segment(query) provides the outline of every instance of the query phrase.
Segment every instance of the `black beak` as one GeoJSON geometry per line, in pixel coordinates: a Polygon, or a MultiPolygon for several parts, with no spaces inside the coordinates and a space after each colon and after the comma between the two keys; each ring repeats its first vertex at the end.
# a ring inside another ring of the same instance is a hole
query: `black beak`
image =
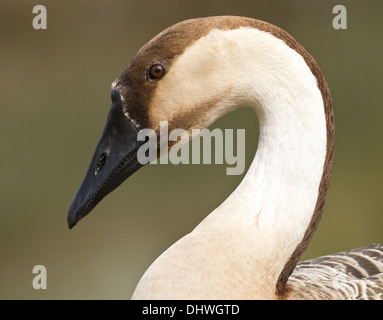
{"type": "Polygon", "coordinates": [[[144,142],[137,140],[138,129],[124,116],[122,106],[120,94],[117,90],[112,90],[112,103],[103,133],[97,145],[96,149],[85,177],[70,206],[67,219],[69,228],[73,228],[79,220],[88,214],[104,197],[115,189],[126,179],[143,166],[137,159],[137,150],[144,142]]]}

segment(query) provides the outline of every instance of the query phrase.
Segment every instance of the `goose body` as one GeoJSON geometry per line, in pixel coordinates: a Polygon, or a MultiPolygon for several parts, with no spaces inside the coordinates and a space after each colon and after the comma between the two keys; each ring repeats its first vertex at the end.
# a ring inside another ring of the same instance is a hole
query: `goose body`
{"type": "Polygon", "coordinates": [[[383,247],[378,245],[366,247],[297,264],[302,252],[306,249],[321,216],[330,179],[334,147],[334,121],[331,97],[327,84],[315,61],[299,43],[282,29],[262,21],[241,17],[225,16],[187,20],[168,28],[143,46],[112,85],[112,104],[107,123],[86,175],[69,209],[68,222],[70,228],[93,209],[99,201],[143,165],[137,161],[137,151],[143,143],[137,140],[137,134],[142,129],[149,128],[158,132],[161,121],[168,121],[170,130],[180,128],[190,131],[194,128],[204,129],[221,116],[241,106],[251,106],[258,115],[260,130],[257,152],[247,174],[234,192],[190,233],[179,240],[154,261],[141,279],[133,295],[134,299],[347,299],[383,298],[383,247]]]}

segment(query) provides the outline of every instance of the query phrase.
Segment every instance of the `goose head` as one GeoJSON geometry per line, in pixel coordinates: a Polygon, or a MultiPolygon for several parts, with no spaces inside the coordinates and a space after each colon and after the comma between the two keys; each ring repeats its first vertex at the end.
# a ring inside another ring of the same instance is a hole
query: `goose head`
{"type": "MultiPolygon", "coordinates": [[[[223,32],[242,27],[251,27],[255,20],[238,17],[215,17],[188,20],[177,24],[163,31],[142,47],[119,76],[112,84],[111,105],[104,131],[99,141],[85,177],[71,204],[68,215],[68,224],[71,228],[94,208],[102,199],[142,166],[137,160],[137,151],[143,142],[136,138],[141,129],[150,129],[158,135],[161,121],[167,121],[169,132],[176,128],[187,130],[206,128],[219,117],[233,109],[238,103],[247,105],[242,96],[243,92],[242,77],[247,78],[254,70],[249,66],[239,65],[236,56],[236,48],[231,37],[225,37],[223,32]],[[204,37],[210,33],[210,38],[204,37]]],[[[161,146],[162,141],[158,141],[159,146],[156,150],[164,150],[161,146]]],[[[168,148],[175,144],[167,141],[168,148]]]]}

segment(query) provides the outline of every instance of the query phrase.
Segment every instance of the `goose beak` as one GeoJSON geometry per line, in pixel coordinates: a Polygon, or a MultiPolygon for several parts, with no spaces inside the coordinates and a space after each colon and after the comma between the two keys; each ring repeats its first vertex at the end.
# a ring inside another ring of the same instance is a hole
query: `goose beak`
{"type": "Polygon", "coordinates": [[[80,219],[87,215],[104,197],[115,189],[126,179],[143,166],[137,159],[137,150],[144,143],[141,141],[137,141],[138,130],[123,113],[121,98],[118,91],[112,89],[112,103],[103,133],[99,141],[87,172],[70,206],[67,219],[69,228],[72,229],[80,219]]]}

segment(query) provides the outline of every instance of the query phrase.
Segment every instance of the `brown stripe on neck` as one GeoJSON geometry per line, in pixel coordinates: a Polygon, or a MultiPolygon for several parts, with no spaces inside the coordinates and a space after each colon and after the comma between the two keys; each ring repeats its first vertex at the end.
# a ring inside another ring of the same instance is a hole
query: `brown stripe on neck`
{"type": "Polygon", "coordinates": [[[326,149],[326,153],[322,176],[318,190],[318,196],[315,208],[311,220],[302,240],[290,257],[279,276],[276,286],[276,294],[281,298],[285,297],[288,293],[287,281],[294,269],[304,251],[307,247],[317,227],[324,209],[326,195],[328,190],[331,176],[335,144],[335,125],[332,100],[329,88],[325,79],[314,59],[293,37],[283,30],[277,27],[267,24],[261,24],[261,30],[268,31],[285,42],[288,46],[298,52],[304,59],[306,63],[317,80],[317,84],[323,99],[326,124],[327,140],[326,149]]]}

